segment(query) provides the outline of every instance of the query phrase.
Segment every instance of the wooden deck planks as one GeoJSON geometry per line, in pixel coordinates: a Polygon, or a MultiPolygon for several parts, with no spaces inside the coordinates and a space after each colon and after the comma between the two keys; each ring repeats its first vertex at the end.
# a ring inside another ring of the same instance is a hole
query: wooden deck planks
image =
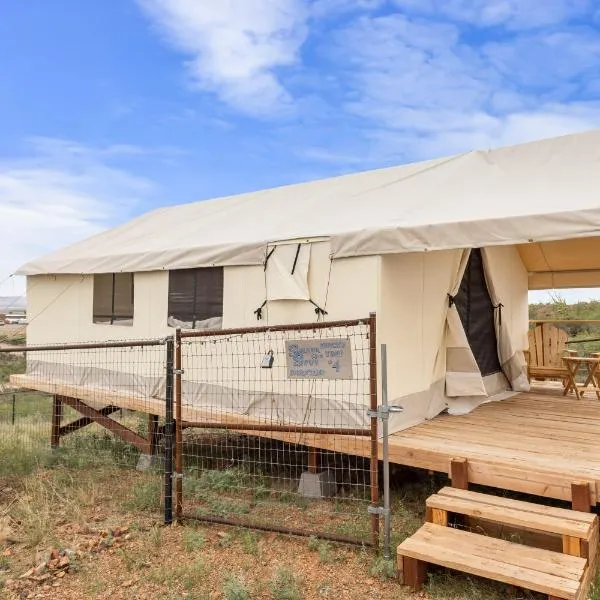
{"type": "MultiPolygon", "coordinates": [[[[468,460],[469,482],[565,500],[571,500],[571,483],[581,481],[591,482],[592,503],[598,501],[600,486],[600,454],[598,447],[600,436],[600,402],[594,398],[579,400],[572,397],[535,392],[517,395],[504,401],[482,405],[470,414],[459,416],[442,415],[432,420],[390,436],[390,462],[449,474],[451,458],[464,458],[468,460]]],[[[11,382],[17,386],[76,398],[98,405],[115,405],[124,408],[164,416],[164,402],[160,399],[137,396],[127,393],[114,393],[104,389],[57,384],[24,375],[11,376],[11,382]]],[[[273,432],[247,432],[254,435],[367,457],[370,453],[370,440],[365,437],[273,432]]],[[[216,415],[214,411],[183,405],[183,421],[216,420],[220,418],[229,423],[239,424],[242,433],[244,424],[259,423],[258,419],[232,413],[216,415]]]]}

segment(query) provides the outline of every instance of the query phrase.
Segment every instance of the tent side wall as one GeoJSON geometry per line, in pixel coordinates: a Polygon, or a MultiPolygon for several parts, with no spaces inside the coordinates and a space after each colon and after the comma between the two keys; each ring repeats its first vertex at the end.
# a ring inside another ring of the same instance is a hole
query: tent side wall
{"type": "MultiPolygon", "coordinates": [[[[326,321],[362,318],[377,310],[379,282],[379,256],[360,257],[330,261],[330,246],[328,242],[311,243],[311,252],[308,281],[311,298],[317,305],[327,310],[326,321]]],[[[283,324],[311,322],[316,320],[315,307],[310,302],[303,300],[282,300],[269,302],[263,311],[264,320],[258,323],[254,312],[264,301],[266,297],[265,272],[262,266],[225,267],[224,312],[223,327],[248,327],[266,324],[283,324]]]]}
{"type": "MultiPolygon", "coordinates": [[[[231,341],[226,335],[206,351],[199,345],[184,357],[184,368],[188,376],[183,390],[185,402],[212,410],[216,407],[225,407],[231,412],[258,418],[268,417],[274,410],[289,421],[314,425],[364,427],[368,421],[366,414],[369,397],[368,339],[354,340],[361,347],[366,347],[365,355],[356,357],[358,364],[354,380],[289,380],[278,375],[275,379],[260,366],[264,352],[270,349],[280,358],[285,352],[285,335],[249,334],[231,341]],[[206,352],[214,353],[214,359],[206,360],[206,352]]],[[[154,338],[174,334],[167,324],[168,300],[168,272],[135,273],[134,286],[134,317],[132,326],[93,324],[93,276],[66,275],[29,277],[29,315],[28,344],[38,344],[154,338]]],[[[154,396],[161,394],[164,349],[157,348],[144,351],[119,352],[105,351],[57,351],[28,354],[28,374],[41,379],[78,385],[134,390],[141,395],[154,396]]],[[[377,308],[379,265],[379,257],[366,257],[330,262],[329,244],[314,244],[308,277],[311,299],[328,311],[326,320],[342,320],[366,317],[377,308]]],[[[226,328],[316,321],[315,307],[309,302],[297,300],[273,300],[263,311],[263,319],[258,321],[254,312],[266,300],[265,272],[262,266],[226,267],[224,271],[223,324],[226,328]]],[[[329,335],[344,336],[343,330],[333,330],[329,335]]]]}
{"type": "MultiPolygon", "coordinates": [[[[93,323],[92,315],[93,301],[93,275],[38,275],[28,277],[28,344],[41,344],[151,338],[172,335],[173,329],[167,326],[168,300],[168,271],[135,273],[134,284],[134,317],[132,326],[93,323]]],[[[379,257],[375,256],[339,260],[331,262],[329,242],[312,243],[310,266],[308,275],[311,300],[328,311],[327,320],[362,318],[377,310],[378,294],[379,257]]],[[[315,308],[309,301],[289,300],[271,301],[263,311],[263,320],[258,322],[254,312],[266,299],[265,274],[262,266],[224,267],[223,328],[248,327],[269,324],[284,324],[316,321],[315,308]]]]}
{"type": "Polygon", "coordinates": [[[437,398],[441,398],[443,390],[444,367],[435,372],[437,355],[443,338],[446,308],[448,303],[447,294],[462,253],[454,250],[429,253],[418,253],[387,255],[381,258],[381,274],[380,305],[378,323],[378,342],[386,344],[388,353],[388,394],[390,402],[400,401],[405,411],[400,415],[394,415],[393,429],[403,429],[422,422],[428,417],[430,400],[434,397],[434,388],[438,388],[437,398]]]}
{"type": "Polygon", "coordinates": [[[27,333],[27,343],[31,345],[117,340],[122,339],[143,339],[163,336],[167,333],[168,277],[166,272],[135,273],[134,282],[134,318],[132,326],[120,325],[98,324],[93,322],[93,275],[37,275],[27,277],[28,320],[27,333]]]}
{"type": "MultiPolygon", "coordinates": [[[[444,391],[444,380],[446,368],[444,338],[446,313],[448,305],[448,294],[462,254],[461,249],[427,253],[412,253],[381,256],[380,295],[378,326],[378,341],[388,345],[388,393],[390,401],[402,404],[404,411],[401,415],[394,415],[391,425],[392,430],[401,430],[433,417],[446,408],[447,400],[444,391]]],[[[489,255],[494,271],[496,285],[500,291],[503,305],[503,319],[506,319],[517,350],[526,349],[528,321],[527,273],[516,248],[511,246],[489,248],[489,255]]],[[[473,398],[473,408],[487,398],[473,398]]]]}

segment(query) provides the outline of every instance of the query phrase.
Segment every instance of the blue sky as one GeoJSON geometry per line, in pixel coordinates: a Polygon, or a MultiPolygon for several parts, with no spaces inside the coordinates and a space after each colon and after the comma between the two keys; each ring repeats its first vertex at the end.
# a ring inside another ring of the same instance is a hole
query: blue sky
{"type": "MultiPolygon", "coordinates": [[[[91,0],[32,0],[2,3],[0,25],[0,235],[8,252],[0,252],[0,282],[24,261],[160,205],[173,204],[433,157],[471,149],[502,145],[600,126],[600,10],[596,0],[545,0],[542,11],[540,0],[218,0],[125,0],[102,2],[91,0]]],[[[22,282],[12,280],[0,286],[0,293],[21,293],[22,282]]]]}

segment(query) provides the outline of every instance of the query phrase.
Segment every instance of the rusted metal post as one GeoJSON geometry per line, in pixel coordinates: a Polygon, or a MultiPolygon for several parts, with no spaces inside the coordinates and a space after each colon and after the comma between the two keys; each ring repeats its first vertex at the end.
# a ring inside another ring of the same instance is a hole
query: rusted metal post
{"type": "Polygon", "coordinates": [[[177,327],[175,335],[175,375],[174,379],[175,385],[175,426],[176,430],[175,443],[175,463],[176,485],[175,496],[176,494],[176,504],[175,513],[177,522],[181,523],[183,511],[183,432],[182,409],[182,359],[181,336],[181,328],[177,327]]]}
{"type": "Polygon", "coordinates": [[[13,393],[12,396],[12,425],[15,425],[16,411],[16,394],[13,393]]]}
{"type": "MultiPolygon", "coordinates": [[[[371,453],[370,474],[371,504],[373,508],[379,508],[378,459],[378,420],[377,416],[378,404],[377,359],[376,328],[376,317],[375,313],[371,313],[369,319],[369,333],[370,351],[369,366],[370,394],[371,424],[371,453]]],[[[379,544],[379,514],[372,514],[372,543],[376,548],[379,544]]]]}
{"type": "Polygon", "coordinates": [[[211,429],[217,429],[243,431],[261,431],[327,435],[334,435],[358,437],[358,436],[371,437],[371,428],[366,428],[357,429],[340,427],[326,427],[295,425],[274,425],[262,423],[245,423],[241,421],[237,423],[214,422],[202,421],[185,421],[184,425],[187,427],[211,429]]]}
{"type": "Polygon", "coordinates": [[[174,419],[173,402],[174,396],[173,392],[174,372],[174,338],[168,338],[166,342],[166,375],[165,398],[165,444],[164,477],[164,521],[165,525],[170,525],[173,520],[173,447],[174,419]]]}
{"type": "Polygon", "coordinates": [[[52,407],[51,444],[51,448],[54,449],[59,447],[60,439],[60,432],[62,413],[62,400],[60,396],[54,394],[53,399],[52,407]]]}

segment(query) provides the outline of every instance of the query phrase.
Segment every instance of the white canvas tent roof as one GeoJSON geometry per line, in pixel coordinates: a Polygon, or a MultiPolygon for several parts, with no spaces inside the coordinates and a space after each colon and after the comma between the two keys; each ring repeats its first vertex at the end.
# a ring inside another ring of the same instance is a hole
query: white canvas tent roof
{"type": "Polygon", "coordinates": [[[445,158],[224,198],[163,208],[22,266],[19,275],[140,271],[209,266],[262,264],[268,242],[321,237],[330,237],[334,258],[392,253],[515,244],[526,244],[521,254],[532,275],[533,287],[552,287],[555,272],[577,273],[577,277],[563,276],[562,286],[580,285],[582,276],[589,285],[600,285],[600,237],[585,241],[585,248],[573,247],[565,264],[563,247],[553,248],[542,243],[600,236],[600,130],[487,151],[476,151],[445,158]]]}

